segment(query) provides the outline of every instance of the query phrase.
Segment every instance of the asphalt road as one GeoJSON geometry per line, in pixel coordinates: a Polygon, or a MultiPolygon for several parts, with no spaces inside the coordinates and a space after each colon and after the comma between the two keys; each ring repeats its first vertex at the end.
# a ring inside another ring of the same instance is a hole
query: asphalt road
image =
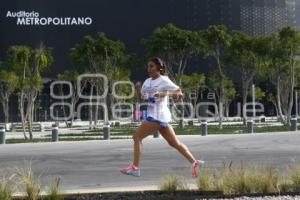
{"type": "MultiPolygon", "coordinates": [[[[163,176],[175,174],[182,176],[189,182],[195,182],[191,177],[190,164],[175,150],[170,147],[163,138],[156,139],[149,137],[143,141],[144,146],[141,164],[141,177],[137,178],[124,175],[119,172],[119,169],[126,166],[130,163],[132,156],[132,148],[133,142],[129,140],[93,141],[48,143],[26,144],[12,144],[0,145],[0,174],[8,173],[15,170],[15,168],[23,168],[30,161],[33,169],[36,174],[42,174],[42,182],[46,182],[51,179],[58,176],[62,178],[61,190],[94,189],[140,187],[155,186],[159,184],[163,176]]],[[[242,161],[244,166],[256,165],[260,166],[271,165],[281,170],[286,171],[289,165],[300,162],[300,132],[288,132],[284,133],[273,133],[245,135],[225,135],[197,136],[179,136],[180,140],[188,146],[195,157],[202,157],[206,162],[206,167],[217,170],[223,167],[223,161],[233,161],[233,165],[239,166],[242,161]]]]}

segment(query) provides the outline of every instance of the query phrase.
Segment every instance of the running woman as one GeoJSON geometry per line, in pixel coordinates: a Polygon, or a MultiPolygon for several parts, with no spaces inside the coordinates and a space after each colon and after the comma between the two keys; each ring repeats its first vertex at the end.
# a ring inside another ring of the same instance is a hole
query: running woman
{"type": "Polygon", "coordinates": [[[154,57],[149,60],[147,70],[150,78],[146,79],[142,86],[142,88],[140,83],[136,84],[136,95],[138,102],[147,101],[147,117],[137,129],[133,137],[134,143],[134,157],[132,165],[119,170],[124,174],[140,177],[140,171],[139,164],[142,148],[142,140],[157,131],[159,131],[163,138],[167,141],[169,145],[179,151],[192,165],[192,175],[195,179],[198,175],[200,170],[204,165],[204,161],[200,160],[196,160],[187,147],[181,142],[177,138],[172,126],[168,123],[171,121],[171,114],[168,105],[168,96],[172,96],[177,99],[183,95],[179,87],[175,84],[166,76],[167,68],[164,62],[160,58],[154,57]]]}

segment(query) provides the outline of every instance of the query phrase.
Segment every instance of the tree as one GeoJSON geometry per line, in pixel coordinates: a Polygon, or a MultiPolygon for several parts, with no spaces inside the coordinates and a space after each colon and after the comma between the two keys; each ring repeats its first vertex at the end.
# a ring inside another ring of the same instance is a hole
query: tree
{"type": "Polygon", "coordinates": [[[286,57],[287,64],[288,68],[288,78],[287,85],[288,85],[286,99],[288,98],[289,100],[287,106],[286,112],[287,116],[287,123],[290,124],[291,115],[294,97],[295,78],[296,70],[298,70],[299,63],[296,57],[300,55],[300,32],[290,27],[284,27],[286,28],[282,28],[279,32],[279,39],[283,49],[285,50],[284,54],[286,57]]]}
{"type": "Polygon", "coordinates": [[[256,67],[257,66],[253,65],[253,61],[252,61],[255,56],[255,54],[253,50],[253,38],[241,32],[234,32],[232,35],[232,41],[229,50],[228,57],[226,58],[229,63],[233,65],[233,66],[241,76],[240,75],[242,88],[241,90],[242,98],[242,106],[244,106],[247,101],[248,92],[251,84],[256,73],[256,67]]]}
{"type": "Polygon", "coordinates": [[[18,107],[20,114],[21,118],[24,137],[26,139],[27,139],[25,127],[26,123],[26,120],[27,116],[25,116],[24,106],[26,99],[25,100],[26,91],[29,90],[28,82],[27,78],[29,61],[30,60],[31,48],[26,46],[21,46],[17,45],[19,46],[10,46],[8,50],[9,63],[12,67],[14,71],[16,71],[18,75],[17,85],[18,91],[17,89],[18,101],[18,107]]]}
{"type": "Polygon", "coordinates": [[[205,86],[205,75],[201,73],[193,73],[190,75],[182,75],[182,83],[183,93],[191,95],[193,94],[194,96],[194,98],[189,100],[192,102],[194,109],[196,108],[196,104],[198,101],[199,93],[201,89],[205,86]]]}
{"type": "Polygon", "coordinates": [[[225,116],[228,118],[229,117],[230,105],[232,101],[233,101],[236,96],[237,91],[236,90],[234,86],[234,85],[233,81],[229,79],[225,79],[225,89],[224,106],[224,110],[225,116]]]}
{"type": "Polygon", "coordinates": [[[277,118],[279,114],[278,107],[276,99],[276,95],[272,94],[274,93],[268,92],[266,94],[266,99],[267,101],[272,103],[275,109],[276,114],[277,118]]]}
{"type": "Polygon", "coordinates": [[[6,125],[9,121],[9,101],[11,96],[15,90],[17,85],[17,78],[15,73],[10,71],[5,70],[1,70],[0,73],[0,101],[2,105],[4,113],[5,119],[5,123],[6,125]]]}
{"type": "Polygon", "coordinates": [[[255,75],[260,76],[266,71],[266,56],[270,48],[269,38],[264,36],[249,36],[243,33],[239,32],[233,32],[232,39],[228,54],[225,60],[232,65],[237,71],[241,75],[240,78],[242,86],[241,92],[242,98],[242,107],[247,103],[247,99],[250,87],[254,79],[255,75]]]}
{"type": "Polygon", "coordinates": [[[220,81],[219,90],[219,107],[218,105],[219,111],[219,128],[222,129],[222,122],[224,113],[224,109],[225,87],[225,78],[226,80],[225,67],[224,56],[226,52],[227,52],[231,42],[231,35],[230,35],[228,30],[225,26],[221,25],[211,25],[205,30],[201,32],[205,41],[206,45],[204,46],[206,47],[205,52],[205,57],[210,57],[214,59],[216,63],[218,72],[219,74],[220,81]]]}
{"type": "Polygon", "coordinates": [[[294,29],[290,27],[285,27],[280,30],[278,35],[273,35],[269,39],[271,47],[268,53],[269,67],[268,73],[271,81],[276,87],[276,99],[279,117],[284,124],[289,125],[290,121],[293,103],[295,82],[295,78],[298,70],[299,62],[297,61],[297,57],[300,53],[300,33],[294,29]]]}
{"type": "MultiPolygon", "coordinates": [[[[58,80],[68,81],[71,83],[72,87],[72,94],[70,102],[72,111],[75,111],[76,105],[79,100],[78,90],[80,90],[80,92],[82,92],[85,85],[86,84],[81,84],[81,88],[77,88],[77,81],[79,74],[76,70],[66,70],[62,73],[57,75],[58,80]]],[[[69,125],[67,122],[66,120],[66,125],[71,127],[73,126],[74,116],[75,118],[74,113],[71,117],[71,121],[69,125]]],[[[62,87],[60,89],[62,90],[62,87]]],[[[63,100],[64,102],[64,99],[63,100]]],[[[64,111],[65,113],[65,110],[64,111]]]]}
{"type": "MultiPolygon", "coordinates": [[[[96,98],[96,102],[103,101],[109,108],[111,103],[110,99],[112,98],[111,90],[113,83],[121,77],[115,76],[119,74],[126,74],[126,78],[129,79],[130,71],[124,67],[131,67],[128,62],[133,56],[126,53],[125,49],[125,45],[120,41],[114,41],[109,39],[104,33],[100,32],[94,37],[88,35],[84,37],[82,43],[78,44],[71,48],[69,54],[72,61],[75,66],[84,66],[86,72],[91,73],[101,73],[107,76],[108,82],[108,95],[103,99],[96,98]]],[[[88,80],[90,87],[90,93],[92,96],[95,88],[95,94],[97,95],[102,94],[105,88],[101,87],[103,84],[102,80],[97,78],[92,78],[88,80]]],[[[92,116],[94,116],[94,129],[97,123],[98,117],[98,106],[96,106],[94,112],[92,104],[90,104],[90,110],[89,108],[90,116],[90,128],[92,128],[92,116]]],[[[105,118],[105,124],[112,114],[108,113],[108,118],[105,118]]],[[[92,102],[91,98],[89,102],[92,102]]]]}
{"type": "MultiPolygon", "coordinates": [[[[229,115],[229,108],[231,103],[236,96],[236,88],[235,90],[233,81],[226,77],[225,76],[224,85],[224,94],[223,98],[225,115],[227,118],[229,115]]],[[[220,100],[221,82],[222,81],[220,76],[218,72],[213,72],[208,78],[208,84],[214,91],[216,95],[217,99],[215,99],[218,103],[220,100]]]]}
{"type": "Polygon", "coordinates": [[[39,48],[33,49],[27,46],[20,46],[18,45],[14,46],[10,46],[8,52],[9,62],[15,72],[16,70],[17,80],[17,84],[19,100],[18,105],[21,116],[23,131],[25,139],[27,139],[25,127],[26,121],[28,121],[28,127],[30,139],[33,139],[32,129],[32,125],[34,108],[34,103],[38,93],[42,90],[43,86],[42,80],[41,73],[48,69],[51,65],[53,61],[52,53],[51,49],[44,47],[42,43],[39,48]]]}
{"type": "Polygon", "coordinates": [[[157,56],[161,57],[166,63],[168,67],[170,77],[181,87],[182,74],[183,75],[188,65],[188,61],[191,57],[195,55],[204,47],[204,43],[202,38],[199,33],[188,30],[182,29],[177,27],[172,24],[168,24],[164,27],[159,27],[154,30],[152,35],[148,38],[142,40],[146,46],[147,52],[147,57],[157,56]]]}
{"type": "MultiPolygon", "coordinates": [[[[255,87],[255,101],[259,101],[263,99],[267,95],[266,92],[263,91],[260,87],[256,86],[255,87]]],[[[253,97],[252,92],[249,92],[250,95],[248,96],[253,97]]]]}
{"type": "Polygon", "coordinates": [[[284,50],[281,46],[281,44],[278,35],[272,34],[269,38],[270,43],[271,45],[267,55],[269,62],[269,67],[267,71],[268,76],[272,84],[276,85],[276,94],[274,95],[270,93],[268,93],[268,99],[274,104],[276,108],[277,114],[280,118],[282,122],[286,124],[286,119],[283,113],[282,106],[282,101],[281,96],[283,87],[282,80],[286,77],[288,70],[287,64],[286,62],[286,58],[284,54],[284,50]]]}

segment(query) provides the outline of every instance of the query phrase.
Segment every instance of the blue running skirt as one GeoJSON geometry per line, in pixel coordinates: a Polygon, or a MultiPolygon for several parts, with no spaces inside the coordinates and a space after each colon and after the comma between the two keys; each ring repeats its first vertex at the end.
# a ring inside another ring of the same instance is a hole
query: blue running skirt
{"type": "Polygon", "coordinates": [[[158,123],[159,125],[165,128],[168,127],[168,123],[167,122],[163,122],[155,119],[152,117],[148,116],[146,119],[147,121],[154,122],[158,123]]]}

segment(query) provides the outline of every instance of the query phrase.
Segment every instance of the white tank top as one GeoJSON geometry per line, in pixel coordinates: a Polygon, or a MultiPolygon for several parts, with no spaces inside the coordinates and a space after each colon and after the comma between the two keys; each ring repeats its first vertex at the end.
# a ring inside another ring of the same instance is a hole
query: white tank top
{"type": "Polygon", "coordinates": [[[142,86],[141,93],[144,98],[148,99],[147,110],[147,116],[149,116],[157,120],[164,122],[170,122],[171,120],[171,115],[170,111],[168,107],[168,96],[157,98],[154,97],[154,94],[158,92],[165,92],[169,91],[170,92],[175,91],[179,89],[179,86],[178,86],[171,81],[167,76],[161,75],[158,78],[154,79],[150,78],[146,79],[142,86]]]}

